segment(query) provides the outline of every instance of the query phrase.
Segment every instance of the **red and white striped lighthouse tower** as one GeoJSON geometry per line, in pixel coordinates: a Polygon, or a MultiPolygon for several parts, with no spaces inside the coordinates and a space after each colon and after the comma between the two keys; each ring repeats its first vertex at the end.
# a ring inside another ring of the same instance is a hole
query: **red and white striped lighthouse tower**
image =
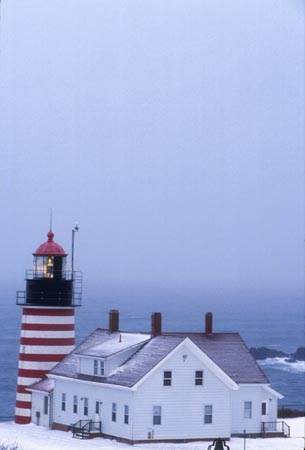
{"type": "Polygon", "coordinates": [[[17,304],[23,306],[20,346],[16,403],[15,422],[19,424],[26,424],[31,422],[31,393],[25,388],[45,377],[47,372],[74,348],[75,340],[75,330],[74,311],[76,307],[81,305],[81,272],[66,271],[66,259],[67,255],[62,247],[53,240],[54,234],[51,230],[47,235],[48,240],[39,246],[34,254],[34,269],[26,271],[26,291],[17,291],[17,304]]]}

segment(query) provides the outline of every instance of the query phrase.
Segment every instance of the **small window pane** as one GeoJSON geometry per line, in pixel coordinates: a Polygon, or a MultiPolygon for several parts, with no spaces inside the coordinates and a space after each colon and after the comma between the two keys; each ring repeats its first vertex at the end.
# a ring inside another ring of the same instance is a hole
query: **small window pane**
{"type": "Polygon", "coordinates": [[[49,401],[48,396],[44,396],[44,408],[43,410],[45,415],[49,414],[48,413],[48,409],[49,401]]]}
{"type": "Polygon", "coordinates": [[[112,403],[112,421],[115,422],[116,422],[117,405],[116,403],[112,403]]]}
{"type": "Polygon", "coordinates": [[[195,374],[195,385],[198,386],[202,386],[203,384],[203,371],[196,371],[195,374]]]}
{"type": "Polygon", "coordinates": [[[98,414],[99,414],[100,410],[100,402],[98,401],[96,401],[95,406],[95,413],[98,414]]]}
{"type": "Polygon", "coordinates": [[[161,406],[153,406],[153,425],[161,425],[161,406]]]}
{"type": "Polygon", "coordinates": [[[104,361],[100,361],[100,375],[102,375],[103,377],[104,373],[104,361]]]}
{"type": "Polygon", "coordinates": [[[262,415],[266,415],[267,413],[267,407],[266,402],[263,402],[262,405],[262,413],[261,411],[262,415]]]}
{"type": "Polygon", "coordinates": [[[172,372],[170,371],[164,371],[164,378],[163,382],[164,386],[171,386],[172,382],[172,372]]]}
{"type": "Polygon", "coordinates": [[[252,402],[250,401],[245,401],[244,404],[244,418],[252,418],[252,402]]]}
{"type": "Polygon", "coordinates": [[[97,375],[98,373],[98,360],[94,360],[94,375],[97,375]]]}
{"type": "Polygon", "coordinates": [[[204,408],[204,423],[207,424],[212,424],[212,421],[213,409],[212,405],[205,405],[204,408]]]}
{"type": "Polygon", "coordinates": [[[87,397],[84,397],[84,415],[87,416],[88,416],[88,408],[89,404],[88,399],[87,397]]]}
{"type": "Polygon", "coordinates": [[[129,422],[129,407],[128,405],[124,405],[124,424],[128,424],[129,422]]]}
{"type": "Polygon", "coordinates": [[[78,396],[74,395],[73,398],[73,413],[76,414],[78,413],[78,396]]]}
{"type": "Polygon", "coordinates": [[[66,394],[64,393],[62,393],[62,399],[61,406],[61,410],[64,411],[66,410],[66,394]]]}

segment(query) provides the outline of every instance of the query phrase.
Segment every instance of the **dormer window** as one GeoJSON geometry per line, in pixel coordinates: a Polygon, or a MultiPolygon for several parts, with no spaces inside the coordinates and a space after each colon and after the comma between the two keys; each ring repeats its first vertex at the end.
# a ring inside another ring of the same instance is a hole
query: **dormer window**
{"type": "Polygon", "coordinates": [[[100,360],[94,360],[94,375],[103,376],[104,376],[105,372],[104,361],[100,360]]]}

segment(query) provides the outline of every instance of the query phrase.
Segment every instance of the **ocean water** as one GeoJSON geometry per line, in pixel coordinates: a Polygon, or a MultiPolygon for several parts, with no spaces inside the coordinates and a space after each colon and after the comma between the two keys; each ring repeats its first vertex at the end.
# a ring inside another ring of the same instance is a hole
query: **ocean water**
{"type": "MultiPolygon", "coordinates": [[[[93,292],[87,292],[83,299],[83,306],[76,309],[76,338],[78,343],[96,328],[108,326],[108,311],[115,308],[120,309],[120,329],[132,331],[149,331],[151,313],[157,311],[162,312],[162,328],[167,331],[204,331],[204,316],[206,311],[213,311],[213,328],[215,332],[239,332],[248,346],[258,347],[263,346],[287,352],[294,352],[298,346],[304,346],[304,319],[301,302],[298,307],[291,308],[288,301],[280,307],[274,308],[269,302],[261,302],[259,309],[255,302],[245,304],[241,299],[218,303],[213,299],[208,302],[202,300],[201,296],[193,295],[186,300],[186,293],[170,293],[166,294],[158,292],[145,294],[131,290],[122,292],[103,292],[102,296],[93,292]]],[[[14,415],[15,395],[17,376],[18,357],[21,317],[21,308],[12,303],[3,300],[0,304],[0,324],[1,328],[0,353],[0,420],[6,420],[14,415]]],[[[304,409],[305,399],[305,385],[304,362],[287,363],[284,358],[273,358],[261,362],[262,368],[268,377],[273,387],[285,396],[279,403],[298,409],[304,409]]]]}

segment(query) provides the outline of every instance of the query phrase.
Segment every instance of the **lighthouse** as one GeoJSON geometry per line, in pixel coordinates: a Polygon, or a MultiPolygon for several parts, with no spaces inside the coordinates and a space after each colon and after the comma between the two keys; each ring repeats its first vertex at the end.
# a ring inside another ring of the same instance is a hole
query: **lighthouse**
{"type": "MultiPolygon", "coordinates": [[[[74,349],[75,341],[75,308],[81,306],[82,284],[82,277],[80,272],[73,271],[73,261],[71,270],[66,270],[67,254],[61,246],[54,241],[54,233],[50,230],[47,235],[47,241],[41,244],[33,254],[34,258],[32,270],[26,270],[26,291],[17,291],[17,305],[22,306],[22,317],[17,386],[16,401],[15,422],[19,424],[26,424],[31,422],[31,393],[26,389],[32,384],[44,378],[46,373],[74,349]]],[[[74,239],[74,231],[71,235],[74,239]]]]}

